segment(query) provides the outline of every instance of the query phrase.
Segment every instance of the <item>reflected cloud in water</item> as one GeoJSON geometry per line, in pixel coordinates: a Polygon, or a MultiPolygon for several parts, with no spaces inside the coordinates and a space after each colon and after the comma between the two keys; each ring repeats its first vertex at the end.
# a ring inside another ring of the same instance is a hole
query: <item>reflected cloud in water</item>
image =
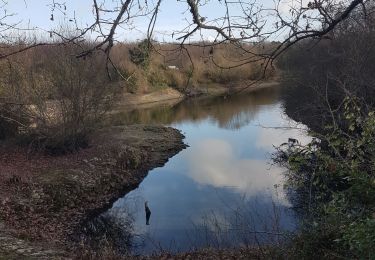
{"type": "Polygon", "coordinates": [[[112,119],[119,124],[125,123],[159,123],[171,125],[181,130],[186,136],[185,142],[191,146],[169,160],[165,166],[151,171],[138,188],[117,201],[107,213],[119,218],[131,215],[133,219],[133,244],[141,246],[134,249],[136,253],[149,253],[161,248],[182,251],[207,246],[219,246],[252,245],[257,242],[272,243],[280,237],[270,236],[254,236],[256,230],[294,229],[295,218],[288,210],[290,205],[282,189],[284,169],[270,164],[269,156],[274,150],[273,145],[279,145],[285,142],[291,137],[299,139],[302,144],[310,140],[304,131],[296,128],[294,123],[282,114],[282,106],[278,99],[278,89],[266,89],[259,92],[232,97],[224,100],[220,97],[185,101],[176,105],[164,106],[153,109],[145,109],[117,115],[112,119]],[[150,225],[145,225],[146,201],[152,213],[150,225]]]}
{"type": "Polygon", "coordinates": [[[271,88],[249,94],[243,95],[236,95],[225,98],[222,96],[207,98],[188,99],[176,104],[164,104],[159,107],[139,109],[128,111],[129,110],[118,111],[112,114],[110,121],[110,125],[133,124],[139,123],[148,124],[166,124],[197,123],[209,121],[221,128],[234,130],[239,129],[251,123],[254,119],[259,111],[265,106],[273,106],[278,96],[278,88],[271,88]]]}
{"type": "Polygon", "coordinates": [[[259,132],[255,144],[256,148],[265,149],[270,151],[274,151],[274,146],[279,146],[284,143],[290,138],[294,138],[298,140],[300,144],[306,144],[310,142],[312,138],[307,135],[307,130],[308,130],[306,126],[295,122],[284,115],[281,107],[277,108],[267,112],[268,121],[264,122],[259,122],[259,132]]]}
{"type": "MultiPolygon", "coordinates": [[[[247,159],[242,159],[237,157],[230,143],[219,139],[205,139],[188,150],[186,157],[189,164],[189,170],[185,172],[190,177],[199,184],[210,185],[216,187],[233,187],[233,190],[239,193],[244,194],[248,197],[252,196],[256,196],[262,193],[269,193],[273,194],[274,185],[282,183],[283,178],[281,173],[283,169],[276,166],[271,166],[267,160],[247,159]]],[[[289,205],[285,199],[284,204],[289,205]]]]}

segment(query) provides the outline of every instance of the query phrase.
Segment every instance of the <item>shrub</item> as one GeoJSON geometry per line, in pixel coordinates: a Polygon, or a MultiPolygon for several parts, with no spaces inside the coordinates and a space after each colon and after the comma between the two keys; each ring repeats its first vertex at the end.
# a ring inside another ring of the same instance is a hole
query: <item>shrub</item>
{"type": "Polygon", "coordinates": [[[151,48],[150,42],[146,39],[139,43],[137,47],[135,47],[129,50],[130,58],[131,61],[135,64],[144,68],[147,68],[149,64],[151,56],[151,51],[150,46],[151,48]]]}
{"type": "Polygon", "coordinates": [[[155,88],[159,88],[166,87],[167,85],[167,79],[166,79],[164,74],[157,71],[151,70],[153,71],[149,71],[147,75],[147,78],[150,85],[155,88]]]}
{"type": "MultiPolygon", "coordinates": [[[[36,149],[41,149],[53,154],[59,154],[74,150],[88,145],[88,135],[98,122],[100,118],[110,107],[117,93],[120,89],[118,84],[107,77],[106,68],[106,58],[104,54],[96,53],[79,59],[74,56],[82,49],[72,44],[68,44],[61,46],[35,48],[18,56],[12,58],[9,62],[11,64],[1,77],[4,87],[3,96],[8,97],[6,102],[20,104],[18,109],[8,109],[10,119],[1,125],[3,129],[7,128],[11,129],[3,132],[3,136],[5,132],[9,135],[10,130],[15,134],[21,136],[20,140],[29,144],[36,149]]],[[[4,106],[2,106],[2,118],[5,118],[4,106]]]]}
{"type": "Polygon", "coordinates": [[[346,97],[344,105],[343,121],[340,128],[336,125],[327,127],[327,134],[312,133],[319,138],[305,146],[296,145],[285,149],[279,149],[276,158],[290,169],[288,180],[289,186],[297,190],[297,198],[293,204],[299,207],[304,220],[302,227],[301,235],[295,241],[296,253],[302,257],[318,256],[325,257],[342,257],[371,259],[375,256],[375,252],[372,246],[375,241],[375,227],[374,223],[375,197],[375,112],[363,113],[358,99],[346,97]]]}

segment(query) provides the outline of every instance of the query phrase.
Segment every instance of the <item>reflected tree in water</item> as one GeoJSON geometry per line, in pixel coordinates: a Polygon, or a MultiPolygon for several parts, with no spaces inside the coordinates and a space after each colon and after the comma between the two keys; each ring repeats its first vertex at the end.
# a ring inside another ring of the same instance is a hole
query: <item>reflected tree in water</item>
{"type": "Polygon", "coordinates": [[[143,124],[174,124],[187,121],[196,122],[200,122],[209,119],[214,121],[218,124],[220,128],[229,129],[239,129],[249,124],[254,120],[255,116],[259,111],[259,106],[265,106],[273,104],[278,97],[280,91],[276,88],[271,88],[267,89],[263,89],[244,95],[243,93],[231,96],[225,99],[221,96],[206,98],[201,98],[189,99],[178,104],[164,105],[151,108],[138,109],[130,111],[121,112],[111,115],[110,122],[111,125],[136,124],[142,123],[143,124]]]}
{"type": "Polygon", "coordinates": [[[99,257],[102,252],[107,251],[114,252],[118,255],[125,255],[130,254],[131,250],[135,245],[133,245],[134,231],[134,219],[132,215],[128,214],[122,214],[119,217],[115,215],[105,213],[93,219],[86,224],[82,231],[81,236],[80,234],[81,245],[85,250],[99,257]]]}
{"type": "Polygon", "coordinates": [[[149,220],[150,220],[151,212],[150,208],[148,206],[148,201],[145,202],[145,207],[146,221],[146,225],[150,225],[149,220]]]}

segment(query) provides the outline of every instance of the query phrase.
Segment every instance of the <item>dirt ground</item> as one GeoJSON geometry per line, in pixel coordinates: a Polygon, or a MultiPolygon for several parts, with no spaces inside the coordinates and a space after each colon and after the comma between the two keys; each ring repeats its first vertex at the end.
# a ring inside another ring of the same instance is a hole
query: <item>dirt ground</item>
{"type": "Polygon", "coordinates": [[[186,147],[183,141],[183,135],[177,130],[169,127],[157,126],[134,125],[127,126],[107,128],[97,132],[92,139],[91,146],[74,154],[56,157],[41,155],[27,156],[27,149],[1,144],[0,150],[0,259],[8,259],[14,256],[25,257],[31,257],[35,254],[46,252],[46,258],[58,258],[69,255],[60,250],[71,246],[71,237],[79,225],[99,210],[110,206],[115,200],[136,187],[143,179],[149,170],[158,166],[162,166],[171,157],[186,147]]]}

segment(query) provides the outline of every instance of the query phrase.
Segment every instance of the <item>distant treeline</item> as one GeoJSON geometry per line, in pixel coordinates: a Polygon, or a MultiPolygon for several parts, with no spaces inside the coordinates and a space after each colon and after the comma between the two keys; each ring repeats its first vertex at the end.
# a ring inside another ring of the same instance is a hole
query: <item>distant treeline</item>
{"type": "MultiPolygon", "coordinates": [[[[243,56],[249,57],[254,50],[265,52],[272,49],[273,44],[256,45],[252,44],[198,43],[187,45],[161,44],[144,40],[136,43],[118,43],[113,46],[109,57],[101,51],[88,52],[84,55],[78,55],[87,50],[94,50],[95,42],[71,43],[56,42],[46,45],[36,46],[20,53],[16,51],[29,47],[27,44],[10,45],[2,44],[1,48],[6,53],[16,52],[15,55],[0,59],[0,139],[15,137],[22,143],[29,144],[32,149],[48,150],[54,154],[73,150],[88,144],[88,135],[95,127],[100,118],[124,92],[139,93],[148,93],[166,87],[172,87],[182,92],[219,84],[229,87],[238,81],[260,79],[264,74],[264,67],[261,60],[243,64],[243,56]]],[[[272,75],[267,71],[266,76],[272,75]]]]}
{"type": "Polygon", "coordinates": [[[312,39],[303,41],[289,50],[278,62],[278,67],[282,70],[284,81],[284,95],[286,112],[296,120],[306,123],[311,128],[323,132],[322,126],[329,124],[342,122],[343,106],[343,99],[348,96],[358,98],[364,115],[375,108],[375,20],[374,15],[369,15],[366,20],[354,17],[342,23],[329,35],[323,39],[312,39]]]}
{"type": "MultiPolygon", "coordinates": [[[[164,86],[169,86],[177,89],[181,91],[188,89],[205,87],[211,84],[223,84],[229,87],[233,83],[244,80],[255,80],[261,78],[264,72],[264,67],[261,60],[252,62],[244,63],[244,57],[248,57],[251,52],[258,53],[262,51],[265,53],[273,47],[272,43],[260,45],[246,44],[237,45],[224,43],[200,42],[188,45],[151,43],[153,45],[148,45],[147,41],[142,41],[138,43],[118,44],[112,50],[112,57],[114,62],[124,76],[129,79],[127,83],[127,89],[131,92],[136,92],[145,93],[164,86]]],[[[267,76],[271,75],[267,70],[267,76]]]]}

